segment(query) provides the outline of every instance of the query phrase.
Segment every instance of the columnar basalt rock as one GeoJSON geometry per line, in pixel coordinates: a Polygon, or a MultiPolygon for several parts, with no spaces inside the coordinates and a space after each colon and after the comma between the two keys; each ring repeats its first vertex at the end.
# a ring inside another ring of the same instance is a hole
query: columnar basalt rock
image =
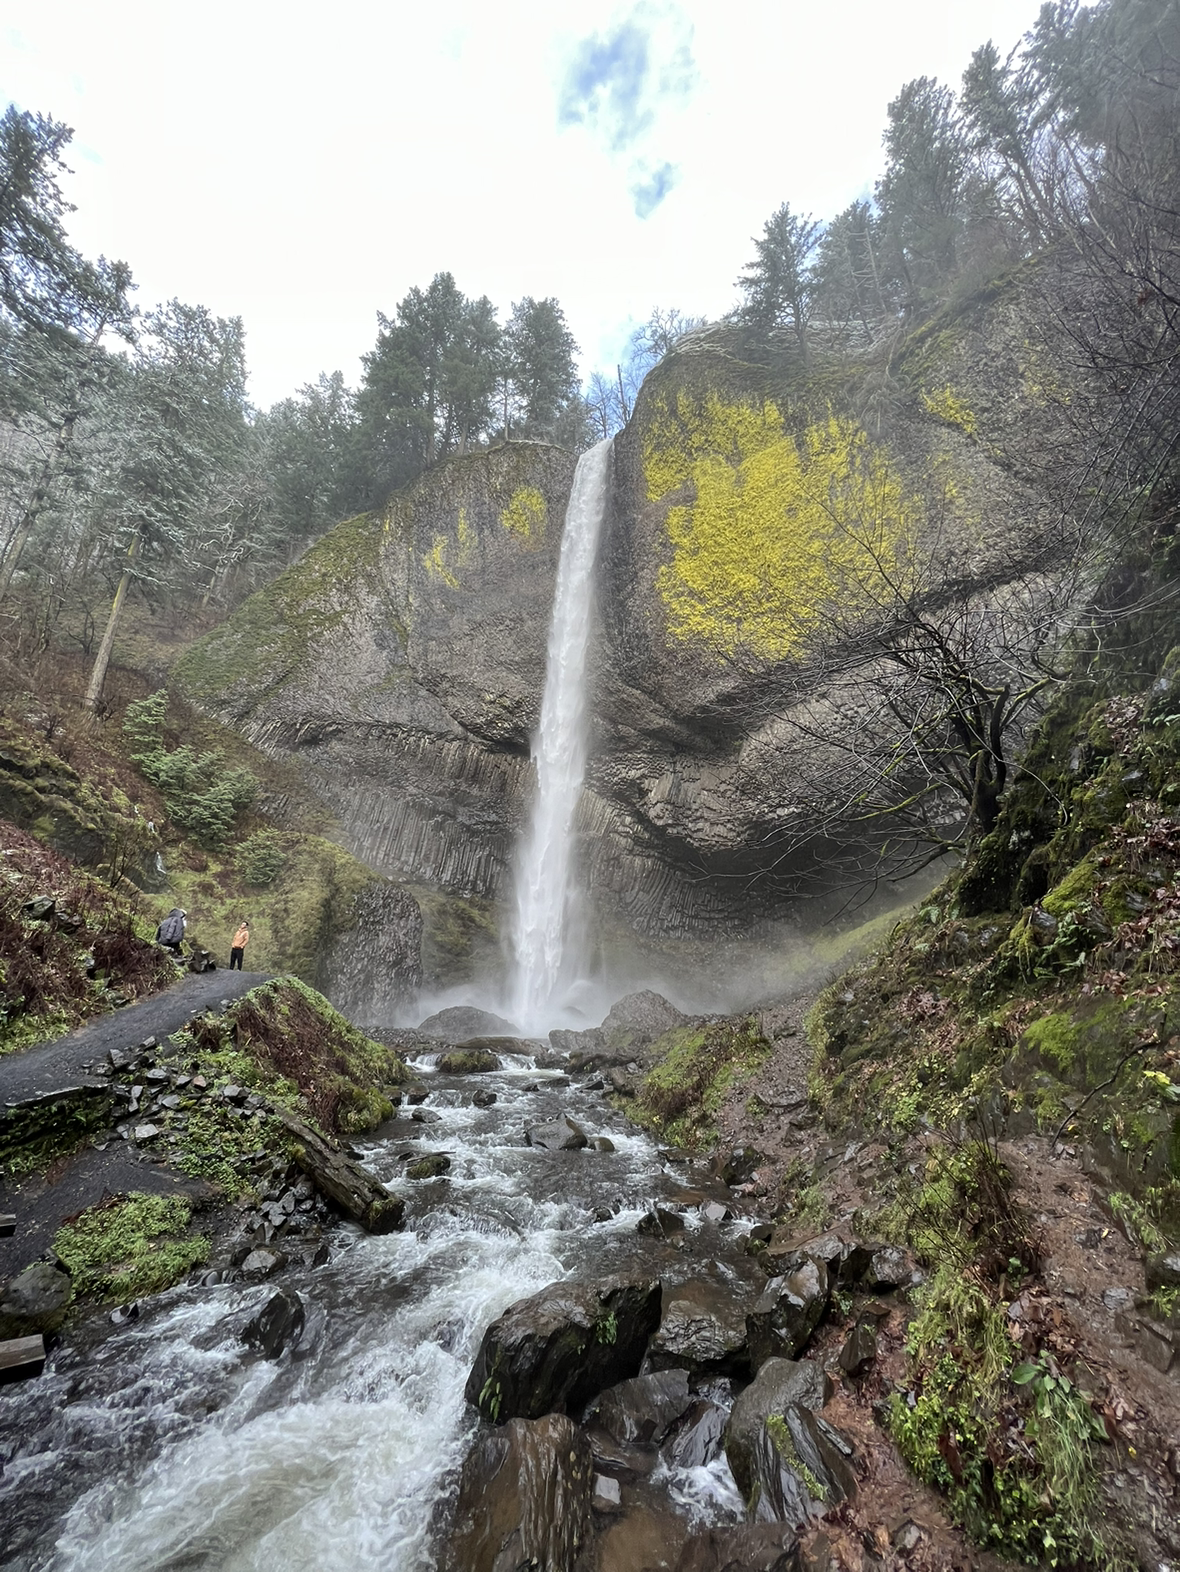
{"type": "MultiPolygon", "coordinates": [[[[821,826],[814,748],[803,749],[793,720],[822,708],[834,765],[858,722],[829,676],[844,634],[831,614],[873,576],[864,531],[883,560],[931,560],[969,596],[1019,580],[1066,528],[1053,481],[1067,447],[1059,390],[1075,375],[1038,328],[1039,288],[1020,278],[949,312],[896,349],[885,372],[868,357],[804,369],[726,326],[688,336],[649,378],[614,452],[612,494],[598,569],[599,637],[594,655],[592,757],[577,822],[586,879],[601,914],[655,938],[739,932],[790,907],[795,873],[783,839],[821,826]]],[[[506,898],[509,860],[530,791],[529,739],[538,719],[560,535],[576,457],[547,444],[508,443],[435,466],[377,513],[340,525],[181,659],[174,678],[191,698],[268,750],[297,759],[354,854],[378,872],[465,900],[506,898]]],[[[1074,413],[1087,390],[1070,386],[1074,413]]]]}

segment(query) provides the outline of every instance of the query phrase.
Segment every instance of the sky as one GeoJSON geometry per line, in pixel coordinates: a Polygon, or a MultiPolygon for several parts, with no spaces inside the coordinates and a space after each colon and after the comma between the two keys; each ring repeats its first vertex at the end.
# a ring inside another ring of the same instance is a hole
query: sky
{"type": "Polygon", "coordinates": [[[142,306],[175,297],[245,320],[252,400],[263,408],[332,369],[354,384],[378,326],[409,289],[448,269],[467,295],[489,295],[504,317],[518,298],[556,296],[581,347],[583,371],[613,365],[631,328],[657,306],[715,318],[736,303],[735,282],[766,219],[783,201],[823,219],[870,192],[881,167],[886,108],[904,81],[927,74],[956,85],[973,50],[990,37],[1006,52],[1034,22],[1041,0],[680,0],[640,0],[601,10],[563,0],[448,0],[442,4],[337,0],[331,5],[265,0],[0,0],[0,97],[72,125],[70,235],[85,254],[123,258],[131,265],[142,306]]]}

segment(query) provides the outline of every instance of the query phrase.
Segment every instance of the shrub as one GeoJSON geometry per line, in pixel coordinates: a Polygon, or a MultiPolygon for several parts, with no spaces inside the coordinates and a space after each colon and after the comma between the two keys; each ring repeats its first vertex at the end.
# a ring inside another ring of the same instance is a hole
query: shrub
{"type": "Polygon", "coordinates": [[[138,750],[131,756],[145,777],[161,791],[171,820],[180,831],[211,850],[223,846],[239,814],[252,802],[257,790],[257,778],[245,768],[226,768],[220,750],[199,753],[188,743],[174,750],[165,749],[163,731],[167,710],[167,691],[162,689],[145,699],[128,704],[123,730],[138,750]]]}
{"type": "Polygon", "coordinates": [[[273,830],[260,830],[248,837],[239,850],[237,857],[237,865],[245,883],[250,886],[265,887],[273,883],[286,862],[280,834],[273,830]]]}

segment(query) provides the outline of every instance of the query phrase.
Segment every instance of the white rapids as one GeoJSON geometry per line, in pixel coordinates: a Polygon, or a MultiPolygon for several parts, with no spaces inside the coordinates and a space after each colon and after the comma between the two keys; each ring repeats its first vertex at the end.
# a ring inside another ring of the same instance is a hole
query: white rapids
{"type": "MultiPolygon", "coordinates": [[[[0,1392],[0,1567],[9,1572],[421,1572],[436,1567],[438,1519],[475,1428],[475,1413],[464,1403],[464,1386],[484,1327],[511,1302],[565,1276],[652,1269],[660,1247],[635,1235],[636,1221],[672,1185],[651,1141],[593,1095],[520,1055],[502,1055],[502,1070],[478,1079],[498,1092],[494,1108],[474,1107],[470,1082],[436,1073],[431,1058],[417,1062],[437,1123],[397,1122],[402,1133],[366,1146],[364,1160],[408,1205],[405,1231],[375,1238],[347,1226],[333,1232],[330,1263],[283,1279],[305,1299],[308,1326],[294,1351],[271,1363],[244,1349],[241,1328],[275,1290],[264,1282],[180,1287],[146,1303],[141,1319],[94,1344],[62,1345],[39,1380],[0,1392]],[[616,1151],[551,1153],[522,1144],[522,1127],[561,1110],[612,1139],[616,1151]],[[453,1164],[446,1181],[415,1184],[404,1177],[406,1156],[445,1150],[453,1164]]],[[[675,1509],[691,1521],[733,1521],[742,1514],[722,1459],[710,1469],[681,1470],[667,1485],[675,1509]]],[[[708,1259],[731,1252],[730,1231],[693,1221],[708,1259]]],[[[667,1247],[659,1271],[699,1272],[703,1266],[667,1247]]]]}
{"type": "Polygon", "coordinates": [[[507,1008],[522,1031],[542,1033],[565,1020],[564,1005],[577,982],[580,957],[570,942],[576,895],[574,821],[584,779],[586,759],[586,667],[592,619],[594,567],[606,504],[612,442],[606,439],[579,459],[566,514],[550,633],[540,727],[533,744],[537,783],[531,823],[518,856],[513,938],[513,966],[507,1008]]]}

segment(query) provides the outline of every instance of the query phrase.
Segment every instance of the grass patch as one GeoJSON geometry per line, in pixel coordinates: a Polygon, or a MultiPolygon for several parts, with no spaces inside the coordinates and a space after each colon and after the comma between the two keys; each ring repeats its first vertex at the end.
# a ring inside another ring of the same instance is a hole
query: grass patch
{"type": "Polygon", "coordinates": [[[188,1232],[191,1215],[190,1204],[182,1198],[135,1193],[112,1197],[88,1209],[58,1231],[53,1247],[70,1271],[75,1294],[121,1304],[165,1289],[180,1280],[196,1265],[208,1259],[210,1243],[206,1237],[188,1232]]]}

